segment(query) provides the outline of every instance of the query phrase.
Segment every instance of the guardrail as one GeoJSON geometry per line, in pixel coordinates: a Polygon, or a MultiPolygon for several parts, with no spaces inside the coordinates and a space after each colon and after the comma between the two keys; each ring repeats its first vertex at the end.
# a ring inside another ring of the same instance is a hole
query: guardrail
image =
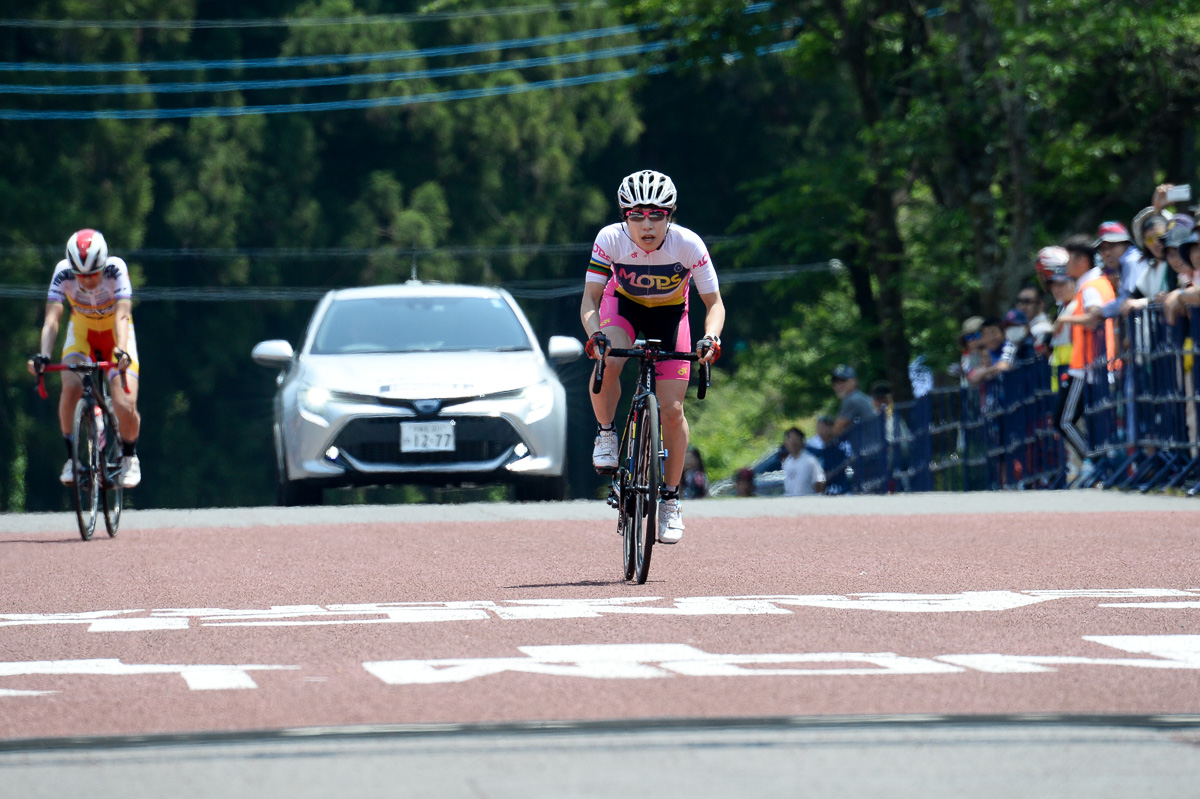
{"type": "MultiPolygon", "coordinates": [[[[845,453],[840,462],[826,465],[829,493],[877,493],[923,491],[1055,489],[1068,487],[1068,456],[1055,422],[1059,401],[1047,359],[1022,362],[981,385],[936,388],[913,402],[898,403],[890,412],[854,426],[834,452],[845,453]]],[[[1117,357],[1110,361],[1104,354],[1086,368],[1085,407],[1079,426],[1088,445],[1086,462],[1071,486],[1200,493],[1200,444],[1198,436],[1200,309],[1192,309],[1174,325],[1167,324],[1160,307],[1152,305],[1119,320],[1117,357]]],[[[1096,350],[1106,353],[1102,340],[1096,350]]]]}

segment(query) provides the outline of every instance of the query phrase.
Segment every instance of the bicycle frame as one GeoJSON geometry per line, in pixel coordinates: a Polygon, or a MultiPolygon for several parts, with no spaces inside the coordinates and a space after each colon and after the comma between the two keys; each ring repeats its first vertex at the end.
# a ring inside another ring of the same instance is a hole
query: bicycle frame
{"type": "MultiPolygon", "coordinates": [[[[72,432],[72,458],[74,478],[73,492],[80,535],[85,540],[90,540],[94,532],[96,517],[102,509],[108,536],[115,537],[123,504],[123,490],[120,484],[122,459],[119,426],[109,395],[107,376],[97,380],[96,373],[118,366],[112,361],[99,361],[46,365],[42,371],[79,373],[82,384],[82,394],[75,408],[72,432]]],[[[38,393],[43,399],[47,397],[43,374],[38,374],[38,393]]],[[[121,372],[122,385],[126,393],[130,393],[126,376],[121,372]]]]}
{"type": "MultiPolygon", "coordinates": [[[[601,348],[592,388],[598,394],[602,385],[606,356],[636,358],[639,362],[636,386],[622,433],[618,466],[613,476],[608,503],[618,510],[618,530],[623,540],[624,579],[635,579],[638,584],[646,582],[653,546],[657,532],[657,512],[661,494],[661,480],[666,454],[662,445],[658,400],[656,394],[657,362],[671,360],[699,361],[697,353],[663,351],[658,340],[648,340],[633,348],[601,348]]],[[[709,365],[700,363],[698,397],[704,399],[709,381],[709,365]]]]}

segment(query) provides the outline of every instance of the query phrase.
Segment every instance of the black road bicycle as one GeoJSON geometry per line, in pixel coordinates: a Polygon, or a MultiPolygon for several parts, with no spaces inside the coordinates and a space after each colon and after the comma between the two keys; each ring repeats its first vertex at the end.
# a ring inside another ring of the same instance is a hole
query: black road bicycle
{"type": "MultiPolygon", "coordinates": [[[[671,360],[699,361],[697,353],[663,351],[661,341],[651,339],[627,349],[600,346],[592,387],[593,393],[600,393],[606,356],[634,358],[639,361],[637,383],[621,438],[617,467],[613,474],[608,504],[618,510],[618,532],[622,536],[624,580],[636,579],[636,584],[644,584],[648,576],[652,550],[656,537],[663,468],[666,455],[662,443],[656,387],[656,362],[671,360]]],[[[709,383],[709,364],[699,364],[697,398],[704,399],[709,383]]]]}
{"type": "MultiPolygon", "coordinates": [[[[83,540],[92,540],[97,516],[102,512],[109,537],[116,537],[123,504],[123,490],[120,484],[122,461],[122,449],[118,423],[108,391],[107,379],[95,377],[101,370],[118,367],[116,362],[101,361],[92,363],[49,364],[43,367],[43,372],[76,372],[82,379],[83,393],[75,408],[72,430],[72,458],[74,474],[73,494],[79,530],[83,540]]],[[[38,392],[44,400],[47,396],[43,375],[38,376],[38,392]]],[[[126,376],[121,373],[123,389],[129,393],[126,376]]]]}

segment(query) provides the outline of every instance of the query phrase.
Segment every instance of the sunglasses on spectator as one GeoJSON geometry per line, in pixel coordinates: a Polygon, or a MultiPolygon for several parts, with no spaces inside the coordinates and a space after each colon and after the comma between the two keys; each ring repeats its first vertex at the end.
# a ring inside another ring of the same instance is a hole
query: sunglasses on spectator
{"type": "Polygon", "coordinates": [[[1032,304],[1036,304],[1037,299],[1033,297],[1018,297],[1015,304],[1027,305],[1032,304]]]}
{"type": "Polygon", "coordinates": [[[630,221],[636,222],[640,222],[648,218],[653,222],[657,222],[662,221],[669,217],[670,211],[659,209],[644,210],[640,209],[631,209],[625,211],[625,218],[630,221]]]}
{"type": "Polygon", "coordinates": [[[980,333],[976,332],[976,333],[967,334],[964,338],[964,341],[970,343],[978,340],[982,337],[980,333]]]}

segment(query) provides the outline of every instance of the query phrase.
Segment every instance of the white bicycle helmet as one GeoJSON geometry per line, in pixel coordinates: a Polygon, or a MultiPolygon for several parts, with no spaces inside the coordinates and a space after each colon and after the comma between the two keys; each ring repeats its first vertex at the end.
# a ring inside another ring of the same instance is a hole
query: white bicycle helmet
{"type": "Polygon", "coordinates": [[[97,273],[105,267],[108,257],[108,249],[106,241],[101,233],[92,229],[84,229],[73,234],[68,241],[66,248],[66,256],[71,268],[76,274],[89,275],[97,273]]]}
{"type": "Polygon", "coordinates": [[[670,178],[664,174],[651,170],[643,170],[629,175],[622,180],[617,193],[618,203],[622,209],[629,209],[638,206],[650,206],[673,209],[676,205],[677,193],[675,186],[670,178]]]}

